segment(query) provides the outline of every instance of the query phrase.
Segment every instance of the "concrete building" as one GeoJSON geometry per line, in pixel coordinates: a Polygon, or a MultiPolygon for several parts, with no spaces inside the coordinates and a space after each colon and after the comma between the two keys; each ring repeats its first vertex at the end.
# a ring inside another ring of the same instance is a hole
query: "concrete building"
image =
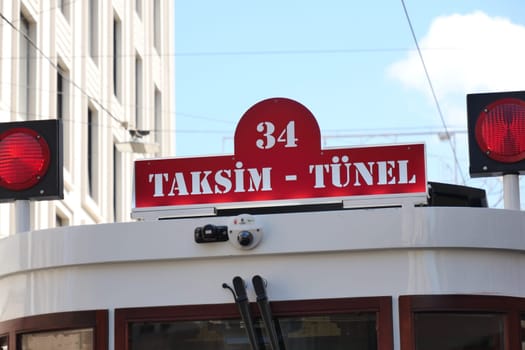
{"type": "MultiPolygon", "coordinates": [[[[0,122],[59,118],[63,120],[64,150],[64,200],[32,202],[29,209],[31,216],[30,231],[60,226],[129,221],[132,202],[132,186],[133,160],[145,156],[165,156],[173,153],[174,115],[174,2],[170,0],[0,0],[0,122]],[[131,141],[133,130],[149,130],[149,135],[141,137],[140,142],[161,145],[157,152],[147,154],[128,152],[119,144],[131,141]]],[[[15,233],[15,203],[0,204],[0,238],[15,233]]]]}

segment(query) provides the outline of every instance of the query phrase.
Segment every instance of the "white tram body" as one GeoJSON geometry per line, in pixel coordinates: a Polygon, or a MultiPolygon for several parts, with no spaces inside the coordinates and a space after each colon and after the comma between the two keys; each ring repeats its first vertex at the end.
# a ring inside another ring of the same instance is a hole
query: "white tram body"
{"type": "MultiPolygon", "coordinates": [[[[252,250],[240,250],[228,242],[196,244],[193,237],[195,228],[206,224],[225,225],[228,217],[208,217],[60,228],[14,235],[0,241],[0,322],[44,314],[106,309],[109,317],[109,349],[113,349],[115,339],[114,326],[116,309],[163,306],[233,304],[232,294],[221,286],[237,275],[248,281],[256,274],[266,279],[269,302],[386,296],[391,298],[392,308],[393,349],[400,349],[399,297],[403,295],[476,295],[525,298],[525,212],[483,208],[451,207],[396,207],[254,215],[265,232],[260,244],[252,250]]],[[[256,298],[252,286],[247,282],[248,299],[253,303],[256,298]]]]}

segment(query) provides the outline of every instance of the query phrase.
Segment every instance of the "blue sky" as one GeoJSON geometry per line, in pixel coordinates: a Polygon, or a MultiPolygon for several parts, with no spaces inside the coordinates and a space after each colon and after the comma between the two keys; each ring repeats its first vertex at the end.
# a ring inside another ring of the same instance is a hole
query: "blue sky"
{"type": "MultiPolygon", "coordinates": [[[[444,128],[421,64],[401,2],[381,0],[358,2],[344,0],[322,1],[202,1],[178,0],[175,5],[176,115],[176,156],[198,156],[233,153],[233,135],[237,122],[250,106],[268,97],[285,97],[295,99],[310,109],[319,123],[324,147],[348,147],[353,145],[422,142],[426,143],[428,180],[482,187],[488,191],[490,206],[502,207],[500,178],[471,179],[468,174],[468,148],[466,138],[466,114],[465,97],[467,93],[525,89],[525,2],[521,0],[434,0],[424,1],[406,0],[405,4],[421,49],[447,127],[453,134],[452,140],[459,163],[455,162],[450,143],[439,139],[438,135],[444,128]]],[[[522,198],[525,193],[522,179],[522,198]]]]}

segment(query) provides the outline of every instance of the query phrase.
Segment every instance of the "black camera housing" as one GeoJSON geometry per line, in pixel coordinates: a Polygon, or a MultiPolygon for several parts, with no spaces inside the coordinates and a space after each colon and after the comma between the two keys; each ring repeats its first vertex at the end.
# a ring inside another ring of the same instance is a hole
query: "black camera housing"
{"type": "Polygon", "coordinates": [[[202,227],[196,227],[194,233],[195,243],[207,243],[227,241],[229,240],[228,233],[228,226],[220,226],[209,224],[202,227]]]}

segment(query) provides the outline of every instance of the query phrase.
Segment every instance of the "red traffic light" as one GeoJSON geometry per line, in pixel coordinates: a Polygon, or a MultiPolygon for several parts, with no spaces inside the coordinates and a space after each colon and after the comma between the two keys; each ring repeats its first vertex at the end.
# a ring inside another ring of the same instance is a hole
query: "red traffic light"
{"type": "Polygon", "coordinates": [[[63,199],[63,174],[62,141],[61,120],[52,119],[50,120],[36,120],[0,123],[0,202],[8,202],[18,200],[42,200],[63,199]]]}
{"type": "Polygon", "coordinates": [[[30,188],[38,183],[49,167],[50,159],[50,154],[49,147],[45,139],[34,130],[26,128],[12,128],[0,134],[0,186],[10,190],[24,190],[30,188]]]}
{"type": "Polygon", "coordinates": [[[480,114],[476,122],[475,129],[475,138],[481,150],[490,158],[494,160],[506,163],[514,163],[525,159],[525,101],[515,98],[504,98],[495,101],[487,106],[480,114]]]}
{"type": "Polygon", "coordinates": [[[525,174],[525,91],[512,91],[508,92],[467,94],[468,139],[470,167],[469,172],[472,177],[500,176],[507,174],[525,174]]]}

